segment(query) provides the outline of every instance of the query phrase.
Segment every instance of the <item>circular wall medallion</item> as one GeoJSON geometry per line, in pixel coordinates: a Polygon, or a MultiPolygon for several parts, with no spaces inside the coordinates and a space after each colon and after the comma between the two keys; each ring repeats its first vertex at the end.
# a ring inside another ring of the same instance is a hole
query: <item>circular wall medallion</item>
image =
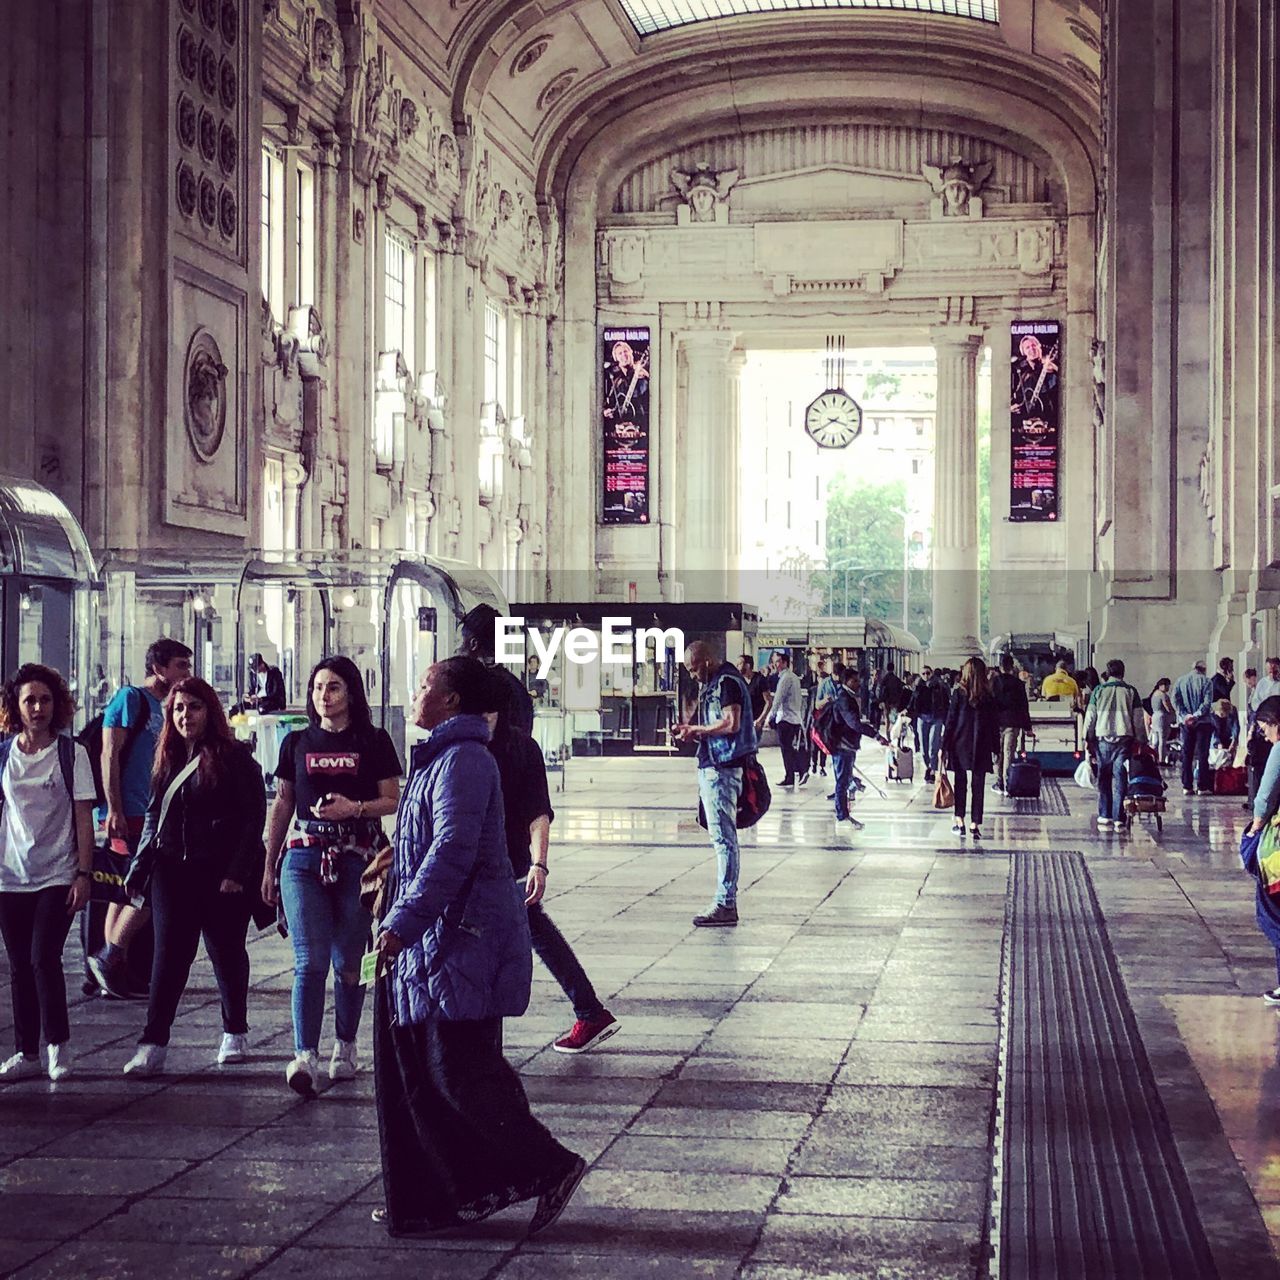
{"type": "Polygon", "coordinates": [[[198,327],[188,346],[183,379],[185,424],[194,450],[203,461],[211,461],[219,449],[225,433],[227,402],[227,368],[223,362],[216,338],[206,329],[198,327]]]}
{"type": "Polygon", "coordinates": [[[196,211],[197,199],[197,181],[191,165],[185,160],[179,163],[176,173],[176,199],[179,210],[184,217],[191,218],[196,211]]]}
{"type": "Polygon", "coordinates": [[[513,60],[510,70],[510,75],[514,77],[527,72],[543,55],[550,44],[550,37],[544,36],[532,41],[523,47],[513,60]]]}
{"type": "Polygon", "coordinates": [[[230,176],[234,173],[238,157],[238,145],[235,132],[229,124],[223,123],[220,128],[218,150],[219,165],[224,175],[230,176]]]}
{"type": "Polygon", "coordinates": [[[222,37],[225,43],[230,46],[235,44],[238,34],[239,21],[238,16],[238,8],[234,0],[223,0],[220,13],[220,25],[222,37]]]}
{"type": "Polygon", "coordinates": [[[179,142],[185,148],[191,148],[196,143],[197,125],[197,110],[194,102],[185,92],[178,96],[176,115],[176,129],[179,142]]]}
{"type": "Polygon", "coordinates": [[[187,26],[180,26],[177,33],[177,60],[180,72],[185,79],[192,80],[196,77],[199,57],[198,46],[195,36],[187,26]]]}
{"type": "Polygon", "coordinates": [[[207,95],[214,96],[218,90],[218,57],[208,44],[201,44],[199,52],[199,76],[201,86],[207,95]]]}
{"type": "Polygon", "coordinates": [[[544,111],[549,109],[564,96],[576,77],[577,69],[571,68],[556,75],[544,88],[537,101],[537,107],[539,111],[544,111]]]}
{"type": "Polygon", "coordinates": [[[218,151],[218,127],[216,119],[211,112],[206,109],[201,109],[199,116],[199,141],[200,151],[206,162],[213,162],[218,151]]]}
{"type": "Polygon", "coordinates": [[[206,176],[201,178],[199,187],[198,208],[201,221],[208,228],[212,229],[217,221],[217,190],[212,180],[206,176]]]}
{"type": "Polygon", "coordinates": [[[237,205],[234,193],[229,187],[223,186],[219,196],[219,229],[222,235],[229,240],[234,238],[237,230],[237,205]]]}
{"type": "Polygon", "coordinates": [[[225,57],[220,64],[218,77],[220,99],[225,110],[230,111],[235,107],[238,83],[238,77],[233,63],[225,57]]]}

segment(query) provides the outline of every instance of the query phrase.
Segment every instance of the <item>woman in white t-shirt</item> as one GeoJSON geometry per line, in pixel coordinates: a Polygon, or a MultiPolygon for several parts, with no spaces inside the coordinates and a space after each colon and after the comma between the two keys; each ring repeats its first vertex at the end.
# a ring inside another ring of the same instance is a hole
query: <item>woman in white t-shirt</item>
{"type": "Polygon", "coordinates": [[[93,849],[92,808],[96,792],[86,749],[62,733],[71,723],[75,703],[60,673],[40,664],[24,664],[4,686],[0,699],[0,732],[13,735],[0,743],[0,930],[9,959],[16,1053],[0,1063],[0,1080],[8,1081],[40,1073],[39,1047],[42,1029],[48,1046],[48,1076],[57,1082],[70,1072],[69,1027],[62,954],[72,920],[89,899],[93,849]]]}

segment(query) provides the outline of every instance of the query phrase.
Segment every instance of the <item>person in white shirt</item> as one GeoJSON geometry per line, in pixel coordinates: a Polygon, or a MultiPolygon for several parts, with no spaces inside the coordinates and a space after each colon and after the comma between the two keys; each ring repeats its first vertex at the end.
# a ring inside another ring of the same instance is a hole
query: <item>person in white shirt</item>
{"type": "Polygon", "coordinates": [[[41,664],[25,664],[4,686],[0,701],[0,732],[12,735],[0,744],[0,927],[9,962],[16,1053],[0,1063],[0,1080],[8,1081],[40,1073],[39,1048],[42,1030],[48,1047],[48,1076],[56,1082],[70,1073],[69,1024],[62,954],[73,917],[88,902],[93,852],[92,807],[96,792],[86,749],[62,733],[74,715],[74,701],[60,673],[41,664]]]}
{"type": "Polygon", "coordinates": [[[1280,695],[1280,658],[1270,657],[1266,659],[1266,675],[1259,678],[1249,696],[1248,709],[1250,713],[1256,712],[1261,703],[1269,697],[1280,695]]]}
{"type": "Polygon", "coordinates": [[[782,753],[785,775],[778,785],[784,786],[803,785],[808,781],[808,753],[800,742],[804,723],[804,693],[800,680],[792,670],[790,654],[781,651],[774,654],[773,665],[778,678],[772,702],[765,713],[764,722],[766,728],[771,724],[776,727],[782,753]]]}

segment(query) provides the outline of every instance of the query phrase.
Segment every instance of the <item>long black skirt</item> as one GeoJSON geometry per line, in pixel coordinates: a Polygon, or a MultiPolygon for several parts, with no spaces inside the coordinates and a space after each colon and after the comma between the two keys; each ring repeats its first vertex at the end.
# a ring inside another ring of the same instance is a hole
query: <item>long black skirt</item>
{"type": "Polygon", "coordinates": [[[389,979],[377,981],[374,1032],[376,1101],[389,1233],[394,1236],[463,1227],[522,1200],[539,1196],[565,1177],[577,1159],[532,1116],[520,1079],[501,1054],[501,1019],[398,1025],[395,1020],[389,979]]]}

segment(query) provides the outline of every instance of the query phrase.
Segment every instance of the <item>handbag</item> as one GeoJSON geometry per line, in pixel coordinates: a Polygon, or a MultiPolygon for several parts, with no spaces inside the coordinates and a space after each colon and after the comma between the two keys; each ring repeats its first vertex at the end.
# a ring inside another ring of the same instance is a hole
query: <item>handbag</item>
{"type": "Polygon", "coordinates": [[[1208,759],[1209,767],[1215,771],[1228,767],[1232,763],[1234,756],[1233,751],[1224,745],[1216,743],[1211,746],[1208,759]]]}
{"type": "Polygon", "coordinates": [[[125,899],[137,907],[144,906],[156,856],[159,851],[157,846],[172,802],[184,783],[196,772],[201,760],[201,753],[197,752],[174,777],[169,784],[162,798],[157,820],[150,833],[150,838],[143,840],[133,855],[124,878],[125,899]]]}
{"type": "MultiPolygon", "coordinates": [[[[743,785],[738,799],[735,823],[737,829],[747,829],[755,825],[767,812],[771,804],[771,791],[764,768],[753,754],[743,764],[743,785]]],[[[699,799],[697,821],[705,830],[708,826],[704,804],[699,799]]]]}
{"type": "Polygon", "coordinates": [[[365,867],[360,876],[360,903],[377,920],[381,919],[385,911],[388,879],[392,863],[393,854],[391,844],[385,844],[365,867]]]}
{"type": "Polygon", "coordinates": [[[129,903],[130,896],[125,887],[125,881],[132,859],[132,854],[116,852],[109,843],[101,843],[94,847],[92,870],[90,874],[90,901],[122,904],[129,903]]]}
{"type": "Polygon", "coordinates": [[[1275,898],[1280,897],[1280,822],[1273,818],[1263,830],[1257,846],[1257,857],[1258,875],[1263,891],[1268,897],[1275,898]]]}
{"type": "Polygon", "coordinates": [[[936,778],[933,796],[933,806],[937,809],[944,810],[952,808],[955,802],[954,790],[944,769],[939,768],[936,778]]]}
{"type": "Polygon", "coordinates": [[[1092,760],[1086,755],[1081,761],[1075,772],[1074,779],[1077,785],[1085,789],[1092,790],[1097,790],[1097,776],[1092,760]]]}

